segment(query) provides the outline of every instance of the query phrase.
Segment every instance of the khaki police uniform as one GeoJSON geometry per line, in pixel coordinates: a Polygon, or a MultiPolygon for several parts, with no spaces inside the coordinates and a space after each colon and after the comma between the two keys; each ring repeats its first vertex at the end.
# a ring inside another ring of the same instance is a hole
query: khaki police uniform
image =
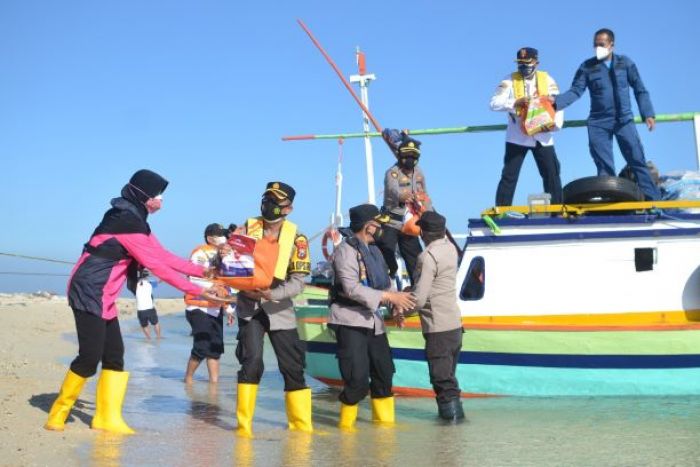
{"type": "MultiPolygon", "coordinates": [[[[382,314],[379,308],[383,291],[367,286],[367,276],[364,263],[359,251],[349,243],[349,239],[345,239],[334,251],[332,259],[334,278],[328,324],[335,332],[337,343],[337,356],[340,372],[345,385],[339,397],[342,404],[355,405],[370,393],[373,400],[392,396],[394,365],[386,333],[382,314]]],[[[368,245],[380,259],[381,255],[376,246],[368,245]]]]}
{"type": "Polygon", "coordinates": [[[456,369],[462,344],[462,327],[461,316],[456,297],[456,279],[458,260],[456,248],[445,237],[431,242],[419,256],[416,271],[416,284],[414,288],[416,299],[416,308],[419,313],[423,333],[426,343],[426,356],[429,364],[430,378],[438,403],[444,403],[460,398],[460,391],[456,375],[456,369]]]}
{"type": "MultiPolygon", "coordinates": [[[[402,233],[403,220],[407,210],[406,204],[401,201],[401,195],[407,193],[427,192],[424,173],[418,166],[414,167],[411,174],[406,175],[396,163],[386,171],[384,182],[384,195],[383,210],[390,216],[390,220],[384,227],[384,233],[377,245],[381,250],[389,269],[389,274],[394,277],[398,269],[395,253],[398,244],[400,254],[405,262],[407,271],[412,282],[418,254],[422,251],[418,237],[402,233]]],[[[433,209],[429,204],[427,210],[433,209]]]]}

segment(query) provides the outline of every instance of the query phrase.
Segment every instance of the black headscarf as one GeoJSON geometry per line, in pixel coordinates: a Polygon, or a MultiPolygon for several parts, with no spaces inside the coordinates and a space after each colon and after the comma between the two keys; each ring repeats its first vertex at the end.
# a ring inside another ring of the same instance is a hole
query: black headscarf
{"type": "MultiPolygon", "coordinates": [[[[147,222],[148,212],[144,203],[149,199],[162,194],[169,182],[156,173],[148,170],[143,169],[136,172],[122,189],[121,193],[122,197],[111,199],[112,208],[106,212],[101,222],[93,232],[93,236],[101,234],[116,234],[135,233],[150,234],[150,227],[147,222]]],[[[85,250],[91,254],[114,260],[129,258],[127,251],[119,244],[106,242],[96,247],[91,246],[88,241],[85,245],[85,250]]],[[[132,259],[129,264],[127,271],[127,288],[134,293],[139,275],[142,266],[132,259]]]]}
{"type": "Polygon", "coordinates": [[[163,193],[168,185],[168,181],[158,174],[152,171],[145,169],[141,169],[134,174],[126,185],[122,188],[121,195],[126,200],[142,205],[149,199],[159,195],[163,193]]]}
{"type": "Polygon", "coordinates": [[[148,213],[144,204],[149,199],[161,194],[168,185],[168,181],[156,173],[145,169],[136,172],[122,189],[120,198],[116,198],[111,201],[112,208],[106,212],[102,221],[92,235],[107,233],[150,233],[150,228],[147,223],[148,213]]]}

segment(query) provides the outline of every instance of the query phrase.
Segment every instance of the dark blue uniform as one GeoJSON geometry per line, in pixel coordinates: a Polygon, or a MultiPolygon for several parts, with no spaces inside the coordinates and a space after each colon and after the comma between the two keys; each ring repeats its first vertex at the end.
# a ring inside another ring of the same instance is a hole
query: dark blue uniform
{"type": "Polygon", "coordinates": [[[591,155],[596,165],[599,175],[616,175],[612,147],[612,137],[615,135],[622,154],[636,176],[638,183],[646,198],[652,200],[659,199],[660,195],[649,173],[640,139],[633,121],[633,115],[629,89],[632,88],[643,120],[655,116],[649,93],[644,86],[636,66],[632,60],[622,55],[612,54],[611,62],[607,64],[594,58],[586,60],[577,71],[570,90],[555,97],[556,110],[562,110],[577,100],[588,89],[590,94],[591,106],[588,121],[589,144],[591,155]]]}

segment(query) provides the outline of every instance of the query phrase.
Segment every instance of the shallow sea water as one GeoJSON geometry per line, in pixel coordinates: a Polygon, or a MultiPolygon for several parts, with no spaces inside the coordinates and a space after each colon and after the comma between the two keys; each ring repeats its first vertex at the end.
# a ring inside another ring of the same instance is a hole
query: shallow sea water
{"type": "Polygon", "coordinates": [[[188,325],[183,316],[171,316],[160,319],[165,338],[158,342],[145,342],[136,323],[122,324],[126,349],[126,365],[131,374],[124,410],[125,420],[139,432],[131,437],[97,433],[91,441],[79,447],[78,457],[82,465],[150,465],[173,466],[217,465],[263,466],[447,466],[572,465],[581,466],[700,465],[700,398],[491,398],[463,400],[467,421],[453,427],[437,422],[435,400],[426,398],[396,398],[396,427],[385,427],[372,425],[368,401],[362,402],[355,433],[340,432],[336,427],[339,406],[337,391],[309,378],[313,393],[314,435],[287,431],[282,379],[271,347],[266,342],[265,355],[266,370],[260,386],[253,426],[255,439],[241,439],[234,435],[237,362],[235,358],[235,328],[225,328],[226,353],[222,357],[221,379],[218,385],[208,385],[205,364],[199,368],[194,384],[188,388],[181,382],[191,346],[188,325]]]}

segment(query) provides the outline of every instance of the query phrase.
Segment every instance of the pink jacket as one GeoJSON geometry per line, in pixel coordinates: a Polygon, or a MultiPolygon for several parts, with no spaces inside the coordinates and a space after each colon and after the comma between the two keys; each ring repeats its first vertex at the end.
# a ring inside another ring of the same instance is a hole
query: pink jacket
{"type": "Polygon", "coordinates": [[[92,247],[99,247],[100,251],[110,251],[112,256],[84,251],[73,270],[69,282],[67,294],[70,306],[74,309],[90,312],[107,320],[117,317],[118,311],[115,303],[127,277],[127,270],[131,262],[135,260],[165,282],[186,293],[198,295],[203,292],[202,287],[195,285],[181,274],[203,278],[205,271],[201,266],[196,265],[169,252],[162,246],[153,233],[128,233],[124,234],[99,234],[92,237],[88,243],[92,247]],[[112,253],[117,252],[116,256],[112,253]]]}

